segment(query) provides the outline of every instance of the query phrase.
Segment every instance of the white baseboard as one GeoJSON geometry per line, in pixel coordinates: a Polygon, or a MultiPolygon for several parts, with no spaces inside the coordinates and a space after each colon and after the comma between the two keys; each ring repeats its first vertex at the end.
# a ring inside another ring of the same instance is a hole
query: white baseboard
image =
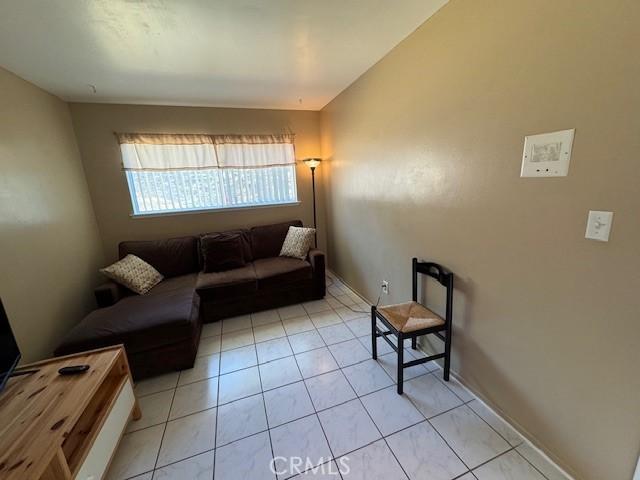
{"type": "MultiPolygon", "coordinates": [[[[531,439],[531,435],[502,415],[498,412],[472,389],[466,383],[464,379],[455,370],[451,369],[450,373],[453,378],[468,391],[471,396],[520,435],[529,446],[570,480],[576,480],[570,475],[542,450],[533,443],[531,439]]],[[[333,271],[327,269],[327,273],[332,277],[338,280],[358,296],[365,302],[371,306],[372,302],[363,296],[363,295],[352,287],[333,271]]],[[[640,458],[639,458],[635,474],[632,480],[640,480],[640,458]]],[[[430,352],[425,349],[423,345],[419,341],[418,345],[420,350],[426,355],[431,355],[437,352],[430,352]]],[[[438,362],[438,366],[442,369],[442,366],[438,362]]]]}

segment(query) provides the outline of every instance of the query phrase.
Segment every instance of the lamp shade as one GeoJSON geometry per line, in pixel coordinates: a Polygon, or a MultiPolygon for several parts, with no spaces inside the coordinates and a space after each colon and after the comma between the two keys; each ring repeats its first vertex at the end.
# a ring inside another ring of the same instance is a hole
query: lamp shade
{"type": "Polygon", "coordinates": [[[306,158],[308,159],[304,159],[303,161],[306,165],[312,169],[314,169],[320,164],[321,160],[320,158],[306,158]]]}

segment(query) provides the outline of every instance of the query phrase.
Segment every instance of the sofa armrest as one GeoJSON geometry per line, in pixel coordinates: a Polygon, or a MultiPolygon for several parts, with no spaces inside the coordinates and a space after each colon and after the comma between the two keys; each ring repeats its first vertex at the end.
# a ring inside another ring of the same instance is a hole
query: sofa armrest
{"type": "Polygon", "coordinates": [[[324,252],[316,248],[311,248],[308,254],[308,259],[311,265],[315,284],[316,293],[322,297],[324,297],[326,290],[325,263],[325,256],[324,252]]]}
{"type": "Polygon", "coordinates": [[[325,257],[324,252],[316,248],[311,248],[308,253],[308,260],[310,263],[315,274],[316,270],[322,270],[323,274],[325,269],[325,257]]]}
{"type": "Polygon", "coordinates": [[[94,289],[94,293],[96,298],[97,304],[99,308],[107,307],[113,305],[119,301],[123,296],[121,287],[114,282],[109,281],[101,285],[94,289]]]}

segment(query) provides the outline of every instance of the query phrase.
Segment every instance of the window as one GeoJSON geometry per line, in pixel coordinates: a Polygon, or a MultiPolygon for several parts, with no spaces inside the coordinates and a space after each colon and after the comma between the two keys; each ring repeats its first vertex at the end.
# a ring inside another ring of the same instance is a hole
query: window
{"type": "Polygon", "coordinates": [[[284,204],[298,201],[297,197],[293,135],[254,135],[250,136],[230,135],[219,136],[207,135],[119,134],[123,164],[131,196],[134,214],[139,215],[213,209],[284,204]]]}

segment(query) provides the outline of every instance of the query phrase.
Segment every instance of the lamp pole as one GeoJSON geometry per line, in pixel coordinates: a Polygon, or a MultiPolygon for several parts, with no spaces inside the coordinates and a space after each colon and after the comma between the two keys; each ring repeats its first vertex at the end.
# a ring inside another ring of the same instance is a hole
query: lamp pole
{"type": "Polygon", "coordinates": [[[302,161],[311,169],[312,179],[313,206],[313,218],[315,233],[314,237],[315,241],[315,246],[317,249],[317,230],[316,207],[315,179],[315,171],[316,167],[320,164],[321,160],[320,158],[307,158],[302,161]]]}
{"type": "Polygon", "coordinates": [[[315,181],[315,166],[311,166],[312,182],[313,205],[313,213],[314,231],[315,229],[314,235],[315,247],[317,248],[317,231],[316,208],[316,204],[315,181]]]}

